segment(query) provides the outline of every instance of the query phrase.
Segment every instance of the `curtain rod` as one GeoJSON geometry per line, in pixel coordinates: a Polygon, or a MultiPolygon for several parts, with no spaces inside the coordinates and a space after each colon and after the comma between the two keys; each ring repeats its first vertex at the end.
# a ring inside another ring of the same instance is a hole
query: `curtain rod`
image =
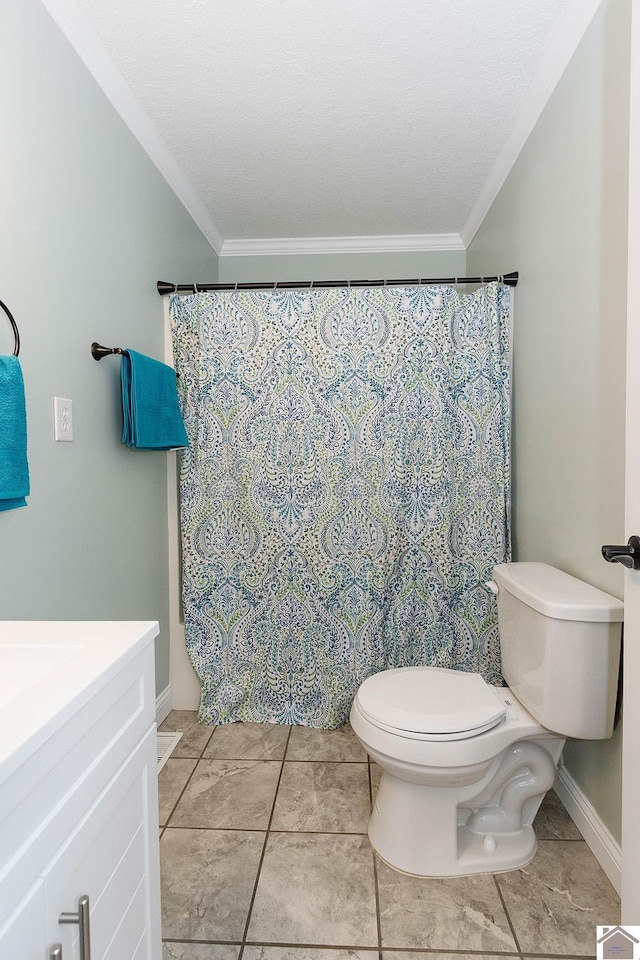
{"type": "Polygon", "coordinates": [[[218,291],[256,290],[309,289],[380,286],[385,287],[427,285],[459,285],[491,282],[496,281],[512,287],[517,286],[519,275],[517,271],[502,275],[485,277],[461,277],[383,280],[352,280],[292,281],[265,283],[238,282],[234,283],[205,283],[175,284],[163,281],[157,281],[157,292],[162,296],[174,293],[192,293],[218,291]]]}

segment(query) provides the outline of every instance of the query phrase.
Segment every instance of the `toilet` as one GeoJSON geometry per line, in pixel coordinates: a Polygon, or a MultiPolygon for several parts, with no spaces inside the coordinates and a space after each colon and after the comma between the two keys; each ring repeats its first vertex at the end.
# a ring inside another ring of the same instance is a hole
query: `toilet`
{"type": "Polygon", "coordinates": [[[492,687],[478,674],[425,666],[385,670],[366,679],[357,692],[350,715],[351,726],[369,755],[383,770],[368,829],[370,843],[382,859],[401,872],[424,877],[448,877],[510,870],[524,866],[533,858],[537,844],[532,824],[543,797],[554,783],[555,772],[566,738],[607,739],[612,735],[616,703],[623,613],[622,601],[544,563],[519,562],[496,565],[488,588],[496,593],[503,673],[508,687],[492,687]]]}

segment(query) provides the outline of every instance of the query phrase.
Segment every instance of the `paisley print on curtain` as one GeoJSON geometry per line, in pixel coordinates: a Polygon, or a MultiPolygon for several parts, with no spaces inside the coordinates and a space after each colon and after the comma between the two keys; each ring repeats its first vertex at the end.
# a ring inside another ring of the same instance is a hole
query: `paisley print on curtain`
{"type": "Polygon", "coordinates": [[[495,602],[484,585],[495,563],[509,560],[510,291],[494,283],[461,297],[452,286],[215,292],[170,298],[174,354],[190,447],[181,454],[180,488],[184,606],[188,652],[202,686],[199,719],[204,722],[259,721],[333,728],[346,721],[357,686],[370,674],[391,667],[425,664],[480,672],[488,682],[501,683],[495,602]]]}

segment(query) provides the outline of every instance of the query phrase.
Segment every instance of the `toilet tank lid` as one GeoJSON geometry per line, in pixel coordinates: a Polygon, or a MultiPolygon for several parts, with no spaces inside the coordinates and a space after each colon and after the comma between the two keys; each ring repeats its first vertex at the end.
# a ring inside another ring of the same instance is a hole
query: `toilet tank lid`
{"type": "Polygon", "coordinates": [[[547,564],[538,562],[514,562],[497,565],[493,568],[493,578],[499,589],[507,591],[535,610],[548,617],[556,619],[595,622],[621,622],[624,618],[624,607],[622,601],[593,586],[547,564]]]}

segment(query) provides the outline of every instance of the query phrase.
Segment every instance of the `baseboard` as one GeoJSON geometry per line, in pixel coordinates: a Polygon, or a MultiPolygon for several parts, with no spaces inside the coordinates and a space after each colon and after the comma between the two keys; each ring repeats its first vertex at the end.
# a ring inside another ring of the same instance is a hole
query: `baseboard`
{"type": "Polygon", "coordinates": [[[580,831],[597,860],[619,895],[621,891],[622,852],[620,846],[603,822],[595,809],[564,766],[557,769],[555,790],[566,809],[580,831]]]}
{"type": "Polygon", "coordinates": [[[156,697],[156,722],[158,726],[163,722],[172,710],[172,695],[171,686],[169,685],[156,697]]]}

